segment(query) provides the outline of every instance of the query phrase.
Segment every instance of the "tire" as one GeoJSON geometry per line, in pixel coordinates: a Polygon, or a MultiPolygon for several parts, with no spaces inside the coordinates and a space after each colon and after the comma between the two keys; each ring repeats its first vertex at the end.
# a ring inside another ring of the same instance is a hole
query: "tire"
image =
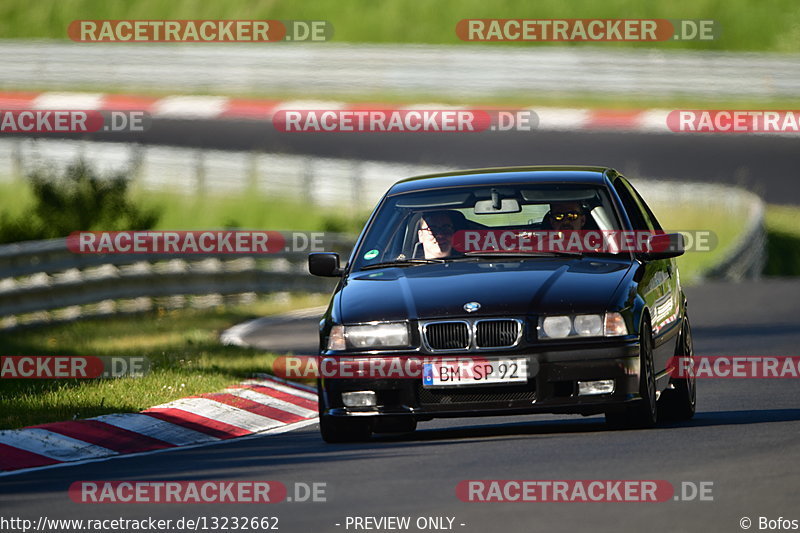
{"type": "MultiPolygon", "coordinates": [[[[686,377],[675,376],[670,379],[671,388],[664,391],[659,401],[659,415],[665,419],[678,421],[691,419],[696,411],[696,377],[693,370],[691,370],[686,377]]],[[[675,356],[679,357],[688,358],[693,362],[693,343],[691,329],[688,316],[684,316],[683,324],[675,356]]],[[[692,369],[694,365],[685,365],[692,369]]]]}
{"type": "Polygon", "coordinates": [[[652,336],[649,319],[643,320],[640,336],[640,378],[639,389],[640,399],[625,405],[624,409],[620,411],[609,411],[605,413],[606,421],[611,427],[624,429],[639,428],[649,428],[656,425],[658,418],[658,413],[653,354],[652,336]]]}

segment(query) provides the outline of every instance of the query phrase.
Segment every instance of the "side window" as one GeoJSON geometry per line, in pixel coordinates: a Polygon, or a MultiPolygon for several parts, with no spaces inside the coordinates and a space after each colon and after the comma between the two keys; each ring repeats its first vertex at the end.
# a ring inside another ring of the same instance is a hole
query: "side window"
{"type": "Polygon", "coordinates": [[[641,197],[634,187],[628,182],[628,186],[637,200],[639,204],[643,209],[643,215],[651,225],[651,229],[658,230],[663,230],[660,224],[646,203],[641,197]]]}
{"type": "Polygon", "coordinates": [[[614,181],[615,189],[620,197],[624,208],[630,220],[634,230],[649,230],[653,229],[651,224],[646,220],[638,203],[622,179],[618,179],[614,181]]]}

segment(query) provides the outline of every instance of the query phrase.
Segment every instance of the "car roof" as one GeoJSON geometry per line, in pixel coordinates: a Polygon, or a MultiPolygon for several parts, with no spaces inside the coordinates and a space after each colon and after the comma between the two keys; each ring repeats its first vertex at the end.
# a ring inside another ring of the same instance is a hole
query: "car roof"
{"type": "Polygon", "coordinates": [[[569,183],[576,184],[607,185],[608,181],[618,175],[616,171],[607,167],[577,166],[529,166],[525,167],[511,167],[476,169],[425,175],[407,178],[397,182],[392,186],[387,194],[389,196],[410,192],[452,187],[509,184],[569,183]]]}

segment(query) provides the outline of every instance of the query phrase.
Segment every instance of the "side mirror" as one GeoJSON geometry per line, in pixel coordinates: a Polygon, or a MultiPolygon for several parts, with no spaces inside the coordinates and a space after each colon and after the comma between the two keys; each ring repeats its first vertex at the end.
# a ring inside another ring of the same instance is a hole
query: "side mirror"
{"type": "Polygon", "coordinates": [[[309,271],[312,275],[326,277],[336,277],[341,275],[342,271],[340,267],[340,259],[338,253],[328,252],[324,252],[320,253],[311,253],[308,257],[308,267],[309,271]]]}
{"type": "Polygon", "coordinates": [[[642,254],[645,259],[663,259],[677,257],[684,254],[685,250],[684,236],[680,233],[673,233],[669,234],[663,233],[650,236],[648,243],[648,251],[642,254]]]}

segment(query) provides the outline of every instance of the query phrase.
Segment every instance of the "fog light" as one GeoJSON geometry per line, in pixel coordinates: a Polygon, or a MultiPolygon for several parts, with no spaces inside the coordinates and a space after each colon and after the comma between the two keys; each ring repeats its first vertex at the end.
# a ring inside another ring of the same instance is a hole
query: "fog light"
{"type": "Polygon", "coordinates": [[[582,395],[611,394],[614,390],[614,380],[600,380],[598,381],[592,381],[578,382],[578,394],[582,395]]]}
{"type": "Polygon", "coordinates": [[[342,398],[343,404],[347,407],[373,407],[377,405],[377,399],[375,391],[355,391],[353,392],[346,392],[342,393],[342,398]]]}

